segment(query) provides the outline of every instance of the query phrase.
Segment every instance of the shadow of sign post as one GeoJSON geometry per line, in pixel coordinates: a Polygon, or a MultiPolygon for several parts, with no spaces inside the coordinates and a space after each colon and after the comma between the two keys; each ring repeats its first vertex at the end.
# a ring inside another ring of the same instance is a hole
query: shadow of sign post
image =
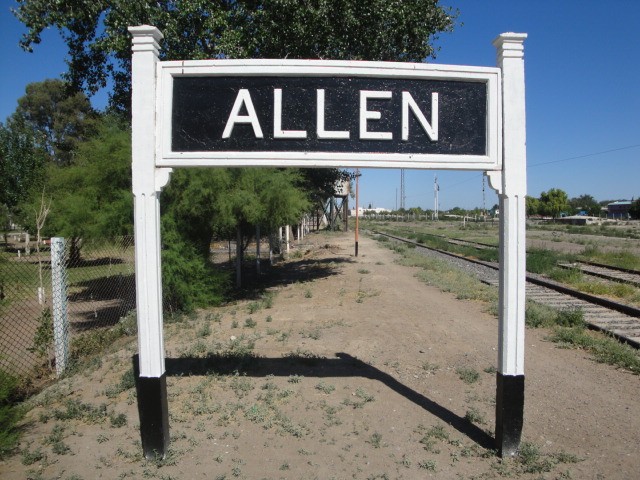
{"type": "MultiPolygon", "coordinates": [[[[134,215],[138,351],[135,368],[142,444],[146,458],[167,454],[169,434],[163,331],[160,255],[159,193],[169,180],[173,168],[196,167],[270,167],[397,168],[471,170],[484,171],[500,198],[500,282],[495,445],[501,455],[514,455],[519,447],[523,421],[524,397],[524,357],[526,140],[523,44],[527,34],[504,33],[493,42],[498,54],[498,67],[479,67],[381,62],[293,60],[191,60],[159,62],[158,53],[162,34],[156,27],[144,25],[128,28],[132,36],[132,184],[135,201],[134,215]]],[[[395,380],[385,379],[388,386],[417,399],[429,411],[456,423],[456,416],[425,398],[419,399],[395,380]]]]}

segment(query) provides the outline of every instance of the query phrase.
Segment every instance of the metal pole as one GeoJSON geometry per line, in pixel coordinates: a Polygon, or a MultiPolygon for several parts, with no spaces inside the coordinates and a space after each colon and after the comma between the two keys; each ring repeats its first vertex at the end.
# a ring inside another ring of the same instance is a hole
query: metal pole
{"type": "Polygon", "coordinates": [[[355,255],[357,258],[358,254],[359,229],[359,181],[360,173],[358,168],[356,171],[356,194],[355,217],[355,255]]]}
{"type": "Polygon", "coordinates": [[[57,237],[52,237],[51,242],[52,293],[54,346],[56,363],[56,374],[59,376],[64,373],[68,359],[69,344],[68,329],[67,293],[66,284],[65,245],[65,238],[57,237]]]}

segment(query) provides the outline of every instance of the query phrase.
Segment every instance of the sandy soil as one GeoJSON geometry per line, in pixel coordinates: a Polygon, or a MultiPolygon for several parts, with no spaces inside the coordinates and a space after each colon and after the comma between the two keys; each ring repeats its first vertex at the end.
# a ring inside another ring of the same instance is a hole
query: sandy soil
{"type": "Polygon", "coordinates": [[[640,378],[593,361],[582,351],[560,349],[545,340],[544,330],[527,330],[525,419],[524,440],[529,447],[523,459],[502,461],[490,450],[493,435],[497,322],[480,302],[461,301],[415,279],[415,270],[394,264],[396,254],[361,235],[359,257],[353,257],[353,234],[313,234],[294,250],[291,260],[272,270],[267,291],[272,295],[272,304],[261,295],[165,326],[172,445],[166,460],[148,461],[142,459],[134,389],[122,378],[130,368],[135,343],[104,356],[100,364],[61,381],[34,400],[38,406],[28,414],[20,453],[0,464],[1,479],[45,478],[78,479],[106,478],[221,479],[317,479],[432,478],[455,479],[518,478],[631,479],[640,477],[640,378]]]}

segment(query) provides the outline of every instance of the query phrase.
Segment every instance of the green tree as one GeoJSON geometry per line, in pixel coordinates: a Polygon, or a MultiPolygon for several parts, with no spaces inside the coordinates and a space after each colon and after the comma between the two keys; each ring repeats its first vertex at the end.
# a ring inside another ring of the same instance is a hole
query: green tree
{"type": "Polygon", "coordinates": [[[527,216],[539,215],[540,211],[540,200],[537,198],[529,196],[526,196],[526,212],[527,216]]]}
{"type": "MultiPolygon", "coordinates": [[[[37,134],[20,119],[16,119],[7,125],[0,124],[0,207],[7,217],[12,216],[16,213],[18,205],[27,199],[34,188],[40,183],[45,161],[45,154],[38,146],[37,134]]],[[[7,221],[2,222],[6,225],[7,221]]]]}
{"type": "Polygon", "coordinates": [[[91,134],[95,114],[87,97],[82,92],[73,92],[69,84],[58,79],[48,79],[41,82],[31,83],[26,86],[26,94],[18,100],[18,108],[11,118],[9,123],[14,122],[28,125],[35,132],[41,148],[48,153],[51,160],[60,165],[70,165],[77,145],[91,134]]]}
{"type": "Polygon", "coordinates": [[[601,209],[600,205],[592,195],[584,194],[577,197],[572,198],[569,200],[569,204],[573,210],[573,213],[577,213],[581,211],[585,211],[588,215],[595,216],[599,216],[601,209]]]}
{"type": "MultiPolygon", "coordinates": [[[[70,264],[76,263],[79,259],[81,242],[87,240],[99,240],[132,233],[133,209],[130,166],[131,158],[130,128],[114,117],[105,116],[98,124],[96,133],[90,138],[77,146],[73,163],[65,167],[49,164],[46,170],[46,195],[51,198],[51,208],[43,234],[50,236],[55,235],[71,238],[70,264]]],[[[22,222],[30,231],[34,231],[33,211],[37,211],[42,192],[34,192],[30,201],[25,203],[22,208],[22,222]]]]}
{"type": "Polygon", "coordinates": [[[82,90],[91,95],[112,81],[111,106],[120,111],[129,111],[131,48],[127,26],[145,24],[156,25],[165,37],[161,59],[248,58],[315,58],[410,61],[420,62],[436,55],[432,43],[439,33],[452,31],[458,12],[438,6],[438,0],[318,0],[301,2],[297,0],[242,0],[213,2],[209,0],[163,0],[152,2],[145,0],[68,0],[64,2],[52,2],[48,0],[18,0],[19,6],[13,13],[29,29],[19,44],[28,51],[41,41],[42,30],[53,27],[59,31],[68,48],[68,70],[66,78],[75,90],[82,90]]]}
{"type": "Polygon", "coordinates": [[[551,216],[554,220],[563,212],[567,212],[570,208],[567,194],[563,190],[554,188],[546,192],[542,192],[540,196],[540,212],[544,215],[551,216]]]}

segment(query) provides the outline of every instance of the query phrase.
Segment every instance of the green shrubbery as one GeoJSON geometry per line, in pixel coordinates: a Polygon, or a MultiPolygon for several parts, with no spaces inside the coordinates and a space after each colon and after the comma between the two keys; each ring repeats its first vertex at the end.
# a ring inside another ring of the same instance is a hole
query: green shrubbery
{"type": "Polygon", "coordinates": [[[18,438],[18,432],[16,425],[22,416],[22,412],[17,404],[18,400],[18,380],[4,371],[0,370],[0,458],[2,458],[14,449],[18,438]]]}

